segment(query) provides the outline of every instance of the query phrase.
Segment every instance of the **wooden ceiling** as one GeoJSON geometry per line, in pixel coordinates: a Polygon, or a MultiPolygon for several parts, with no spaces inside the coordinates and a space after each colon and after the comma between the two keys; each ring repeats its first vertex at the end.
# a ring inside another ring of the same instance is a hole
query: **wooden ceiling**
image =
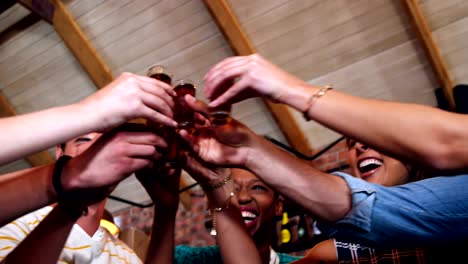
{"type": "MultiPolygon", "coordinates": [[[[150,65],[163,64],[172,70],[178,78],[189,78],[203,85],[202,76],[213,65],[228,56],[258,52],[291,73],[316,84],[333,83],[336,89],[359,96],[435,105],[434,89],[443,86],[453,86],[440,81],[444,75],[453,83],[466,82],[467,59],[466,40],[468,36],[468,2],[460,0],[440,1],[434,0],[401,2],[419,6],[419,17],[427,20],[426,31],[433,34],[443,66],[439,71],[432,58],[438,55],[427,56],[405,11],[405,4],[390,0],[323,1],[317,0],[230,0],[138,0],[91,0],[45,1],[21,1],[23,5],[38,12],[44,20],[12,1],[3,1],[0,8],[0,82],[2,116],[25,113],[81,100],[107,83],[115,76],[125,71],[144,74],[150,65]],[[43,2],[39,7],[32,4],[43,2]]],[[[283,106],[257,100],[250,100],[235,106],[233,114],[259,134],[267,135],[289,144],[304,153],[309,154],[337,137],[335,133],[313,122],[305,122],[299,114],[283,106]]],[[[130,178],[120,185],[115,194],[137,202],[149,200],[134,178],[130,178]]],[[[50,150],[2,167],[4,172],[51,162],[50,150]]],[[[110,202],[109,208],[114,211],[125,205],[110,202]]]]}

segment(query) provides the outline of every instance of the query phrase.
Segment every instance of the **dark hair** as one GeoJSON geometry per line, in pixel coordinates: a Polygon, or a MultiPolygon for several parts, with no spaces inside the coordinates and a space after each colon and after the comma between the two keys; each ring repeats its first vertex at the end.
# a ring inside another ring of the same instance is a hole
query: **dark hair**
{"type": "Polygon", "coordinates": [[[59,144],[60,149],[63,151],[65,151],[66,143],[63,143],[59,144]]]}
{"type": "Polygon", "coordinates": [[[430,170],[418,167],[411,165],[407,164],[405,165],[408,169],[409,175],[408,179],[410,180],[407,182],[413,182],[429,178],[434,177],[430,170]]]}

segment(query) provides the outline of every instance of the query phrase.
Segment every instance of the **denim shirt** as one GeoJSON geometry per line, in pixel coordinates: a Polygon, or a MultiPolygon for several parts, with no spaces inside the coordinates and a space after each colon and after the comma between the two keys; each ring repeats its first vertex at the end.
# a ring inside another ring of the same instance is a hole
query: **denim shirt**
{"type": "Polygon", "coordinates": [[[464,241],[468,239],[468,175],[437,177],[393,187],[386,187],[368,182],[344,173],[338,172],[333,174],[340,177],[346,181],[350,189],[352,197],[352,208],[347,214],[333,225],[336,230],[333,236],[361,241],[372,244],[380,244],[384,243],[388,246],[393,245],[430,245],[438,243],[464,241]]]}

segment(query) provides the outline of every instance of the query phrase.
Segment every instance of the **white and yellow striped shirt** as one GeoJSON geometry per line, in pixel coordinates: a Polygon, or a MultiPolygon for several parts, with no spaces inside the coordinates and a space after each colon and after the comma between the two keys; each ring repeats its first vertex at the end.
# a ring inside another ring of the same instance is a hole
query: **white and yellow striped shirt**
{"type": "MultiPolygon", "coordinates": [[[[74,263],[78,264],[91,263],[95,264],[108,263],[123,263],[127,264],[142,263],[133,250],[129,248],[126,244],[113,236],[105,229],[100,227],[91,238],[79,225],[75,224],[61,253],[58,263],[74,263]]],[[[52,211],[53,207],[48,206],[19,218],[0,229],[0,260],[6,257],[48,214],[52,211]]]]}

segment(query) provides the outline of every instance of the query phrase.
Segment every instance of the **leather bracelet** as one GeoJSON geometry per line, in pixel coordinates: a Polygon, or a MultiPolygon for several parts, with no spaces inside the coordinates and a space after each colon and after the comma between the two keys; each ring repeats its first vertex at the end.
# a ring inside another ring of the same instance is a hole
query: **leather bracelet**
{"type": "Polygon", "coordinates": [[[228,175],[228,176],[221,181],[210,186],[209,187],[212,192],[214,190],[221,187],[229,182],[232,178],[231,174],[228,175]]]}
{"type": "Polygon", "coordinates": [[[54,166],[52,181],[55,192],[56,192],[59,199],[65,195],[65,191],[62,184],[61,179],[61,175],[64,168],[66,164],[70,161],[72,157],[67,155],[61,155],[57,160],[54,166]]]}
{"type": "Polygon", "coordinates": [[[312,106],[315,99],[317,99],[321,97],[328,91],[333,89],[331,85],[326,85],[322,87],[316,92],[309,97],[307,101],[307,106],[305,110],[303,112],[303,116],[306,121],[310,121],[311,120],[308,115],[308,112],[312,106]]]}
{"type": "Polygon", "coordinates": [[[54,189],[57,194],[58,199],[58,206],[65,212],[73,218],[76,219],[83,215],[86,215],[88,210],[87,206],[83,206],[76,203],[70,193],[66,192],[63,187],[61,179],[63,170],[65,166],[73,157],[67,155],[63,155],[55,162],[52,178],[52,182],[54,189]]]}

